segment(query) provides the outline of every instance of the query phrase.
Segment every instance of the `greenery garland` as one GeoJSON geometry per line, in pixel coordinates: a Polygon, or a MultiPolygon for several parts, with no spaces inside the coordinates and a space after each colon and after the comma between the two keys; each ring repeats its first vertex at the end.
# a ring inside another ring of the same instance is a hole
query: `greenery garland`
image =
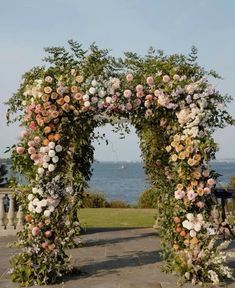
{"type": "Polygon", "coordinates": [[[216,241],[218,237],[215,224],[218,219],[218,211],[211,190],[215,184],[216,172],[208,170],[208,161],[214,158],[217,146],[212,137],[212,133],[216,127],[222,128],[228,124],[235,123],[224,107],[231,101],[230,97],[222,95],[209,84],[208,77],[220,77],[213,71],[207,72],[197,64],[197,50],[193,47],[190,55],[164,55],[162,51],[150,48],[147,55],[143,58],[132,52],[125,53],[124,58],[116,59],[110,56],[108,50],[100,50],[94,43],[87,52],[77,42],[69,41],[70,51],[60,47],[45,48],[48,55],[44,60],[49,64],[45,67],[35,67],[24,75],[19,90],[8,100],[8,123],[20,120],[24,128],[18,144],[12,147],[13,168],[26,177],[29,184],[25,187],[17,187],[16,195],[25,213],[25,224],[23,229],[18,235],[23,251],[12,258],[11,279],[25,285],[54,283],[71,270],[68,257],[64,251],[65,247],[74,247],[80,229],[77,211],[81,204],[84,188],[91,175],[91,166],[94,149],[91,142],[98,137],[94,133],[94,128],[110,123],[118,126],[118,130],[125,129],[125,120],[135,127],[140,140],[140,145],[147,175],[158,195],[158,218],[165,262],[164,270],[177,273],[181,282],[203,283],[208,282],[218,283],[225,277],[232,277],[230,268],[224,265],[226,255],[216,241]],[[12,117],[15,112],[17,117],[12,117]]]}

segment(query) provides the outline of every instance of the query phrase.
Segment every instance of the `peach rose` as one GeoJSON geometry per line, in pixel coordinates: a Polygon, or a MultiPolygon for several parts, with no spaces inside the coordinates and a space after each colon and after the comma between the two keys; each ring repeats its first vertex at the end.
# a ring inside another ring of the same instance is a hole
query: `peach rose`
{"type": "Polygon", "coordinates": [[[126,79],[129,83],[130,82],[133,80],[133,74],[130,73],[126,75],[126,79]]]}
{"type": "Polygon", "coordinates": [[[84,81],[84,77],[80,75],[78,75],[75,79],[78,83],[82,83],[84,81]]]}
{"type": "Polygon", "coordinates": [[[152,85],[154,82],[154,81],[153,77],[147,77],[146,81],[148,85],[152,85]]]}
{"type": "Polygon", "coordinates": [[[51,87],[48,86],[44,88],[44,92],[47,94],[50,94],[52,91],[51,87]]]}
{"type": "Polygon", "coordinates": [[[153,96],[149,94],[149,95],[146,96],[145,99],[151,101],[153,98],[153,96]]]}
{"type": "Polygon", "coordinates": [[[162,80],[164,83],[168,83],[170,81],[170,77],[168,75],[164,75],[162,79],[162,80]]]}
{"type": "Polygon", "coordinates": [[[72,94],[73,93],[77,93],[78,91],[78,87],[76,86],[72,86],[71,89],[72,94]]]}
{"type": "Polygon", "coordinates": [[[25,148],[21,146],[18,146],[16,149],[17,154],[23,154],[25,150],[25,148]]]}
{"type": "Polygon", "coordinates": [[[139,84],[139,85],[136,86],[136,91],[139,92],[143,91],[143,86],[139,84]]]}
{"type": "Polygon", "coordinates": [[[127,89],[126,89],[123,94],[124,97],[126,98],[130,98],[132,94],[131,90],[127,89]]]}

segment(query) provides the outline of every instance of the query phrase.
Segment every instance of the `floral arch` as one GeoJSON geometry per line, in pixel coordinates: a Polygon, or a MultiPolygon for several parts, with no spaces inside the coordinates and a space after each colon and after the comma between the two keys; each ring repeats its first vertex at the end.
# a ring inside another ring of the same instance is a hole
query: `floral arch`
{"type": "MultiPolygon", "coordinates": [[[[134,53],[126,52],[124,58],[116,59],[110,56],[108,50],[101,50],[95,45],[91,46],[89,52],[82,50],[81,45],[73,41],[69,41],[71,53],[60,47],[46,48],[48,55],[45,59],[49,66],[34,68],[25,74],[19,90],[9,101],[8,120],[13,121],[20,119],[24,130],[17,145],[12,148],[12,160],[14,168],[28,179],[28,185],[23,187],[16,186],[16,195],[22,206],[25,214],[25,224],[23,229],[18,235],[20,245],[24,247],[23,251],[11,259],[12,267],[11,280],[20,282],[24,285],[53,283],[72,269],[69,263],[69,258],[65,253],[65,248],[74,247],[80,229],[77,211],[81,204],[86,181],[91,177],[90,167],[93,160],[92,140],[97,137],[93,129],[104,124],[128,119],[136,129],[140,142],[146,172],[158,196],[158,217],[163,249],[164,271],[177,273],[182,282],[191,281],[192,283],[217,282],[226,277],[231,277],[231,271],[225,264],[225,255],[218,246],[216,240],[218,236],[214,225],[218,212],[211,190],[215,183],[216,173],[208,169],[208,161],[214,158],[217,146],[212,137],[214,128],[232,124],[233,120],[223,107],[225,103],[231,101],[229,97],[223,96],[210,85],[207,77],[219,77],[214,71],[206,72],[196,63],[197,52],[194,47],[188,56],[178,55],[165,56],[162,51],[150,49],[145,57],[141,57],[134,53]],[[9,117],[18,112],[15,120],[9,117]]],[[[126,127],[119,123],[119,130],[126,127]]]]}

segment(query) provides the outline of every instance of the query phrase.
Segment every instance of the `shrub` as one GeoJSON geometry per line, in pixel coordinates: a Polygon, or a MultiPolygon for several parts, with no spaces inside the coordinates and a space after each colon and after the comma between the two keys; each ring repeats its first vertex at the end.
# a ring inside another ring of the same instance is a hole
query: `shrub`
{"type": "Polygon", "coordinates": [[[108,206],[108,203],[105,197],[101,192],[85,191],[83,196],[82,203],[82,208],[103,208],[108,206]]]}
{"type": "Polygon", "coordinates": [[[230,177],[229,187],[235,188],[235,175],[233,176],[230,177]]]}
{"type": "Polygon", "coordinates": [[[138,207],[141,208],[156,208],[157,204],[157,193],[156,188],[151,188],[143,191],[140,195],[138,201],[138,207]]]}
{"type": "Polygon", "coordinates": [[[130,208],[130,205],[125,202],[121,200],[112,200],[109,204],[109,206],[107,207],[114,208],[130,208]]]}

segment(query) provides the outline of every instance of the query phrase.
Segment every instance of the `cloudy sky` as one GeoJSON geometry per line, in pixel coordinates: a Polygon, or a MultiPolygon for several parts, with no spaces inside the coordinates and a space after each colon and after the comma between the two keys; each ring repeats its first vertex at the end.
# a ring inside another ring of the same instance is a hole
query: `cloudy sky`
{"type": "MultiPolygon", "coordinates": [[[[26,0],[1,0],[0,5],[0,96],[0,157],[4,156],[5,147],[15,143],[20,130],[16,124],[7,128],[5,117],[7,107],[3,104],[19,86],[21,75],[33,66],[42,64],[41,60],[44,56],[43,47],[60,45],[64,46],[69,38],[84,44],[85,48],[94,41],[102,48],[111,48],[113,56],[121,56],[124,51],[131,50],[143,55],[150,46],[163,50],[167,53],[188,53],[193,44],[199,49],[199,63],[207,69],[213,69],[223,76],[224,80],[215,82],[216,87],[223,93],[235,95],[235,20],[234,16],[235,10],[235,0],[229,0],[224,1],[218,0],[177,0],[101,0],[97,1],[93,0],[42,0],[38,1],[26,0]]],[[[101,131],[105,131],[110,142],[110,146],[96,145],[96,160],[140,160],[140,153],[137,138],[134,131],[124,140],[120,140],[118,135],[113,134],[108,126],[101,131]]],[[[235,158],[235,127],[229,127],[215,133],[215,139],[220,145],[220,151],[217,155],[217,159],[226,158],[235,158]]],[[[235,117],[235,100],[229,106],[230,113],[235,117]]]]}

